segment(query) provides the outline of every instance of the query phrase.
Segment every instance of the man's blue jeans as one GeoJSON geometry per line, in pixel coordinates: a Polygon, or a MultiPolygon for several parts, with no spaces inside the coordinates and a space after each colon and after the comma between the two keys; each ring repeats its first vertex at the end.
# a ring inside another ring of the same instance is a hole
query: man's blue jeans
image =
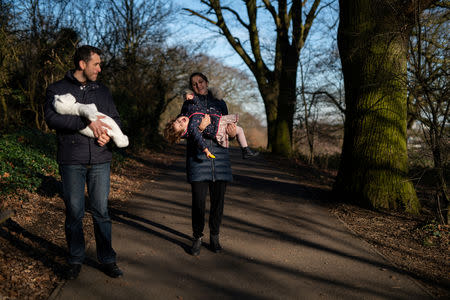
{"type": "Polygon", "coordinates": [[[101,264],[115,262],[116,254],[112,248],[111,237],[111,220],[108,213],[108,201],[110,185],[110,163],[101,163],[103,164],[83,165],[60,165],[59,167],[62,180],[64,200],[66,208],[65,233],[69,251],[69,257],[68,262],[72,264],[82,264],[85,256],[85,242],[82,222],[85,210],[85,185],[87,185],[89,200],[89,207],[92,211],[97,253],[97,258],[101,264]]]}

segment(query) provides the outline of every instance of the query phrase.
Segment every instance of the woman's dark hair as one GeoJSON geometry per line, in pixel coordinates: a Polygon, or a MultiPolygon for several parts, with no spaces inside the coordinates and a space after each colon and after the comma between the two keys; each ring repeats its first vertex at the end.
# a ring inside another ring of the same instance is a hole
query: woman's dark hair
{"type": "Polygon", "coordinates": [[[189,78],[189,86],[192,90],[193,89],[192,82],[192,78],[196,76],[199,76],[200,77],[208,83],[209,83],[209,82],[206,76],[202,73],[198,72],[195,72],[191,74],[189,78]]]}
{"type": "Polygon", "coordinates": [[[79,70],[80,69],[79,62],[82,60],[86,62],[90,60],[92,53],[98,54],[99,56],[102,55],[102,51],[98,48],[92,46],[86,45],[77,48],[74,55],[73,60],[75,67],[75,69],[79,70]]]}

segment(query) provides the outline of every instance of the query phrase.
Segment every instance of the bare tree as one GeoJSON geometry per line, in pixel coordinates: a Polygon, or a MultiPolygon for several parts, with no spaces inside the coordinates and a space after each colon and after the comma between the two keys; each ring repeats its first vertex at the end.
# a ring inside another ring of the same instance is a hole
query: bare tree
{"type": "Polygon", "coordinates": [[[47,129],[43,117],[44,92],[46,88],[53,71],[63,69],[57,66],[63,64],[65,68],[68,61],[64,55],[70,55],[67,48],[60,48],[71,39],[70,48],[72,49],[78,38],[74,31],[63,27],[70,25],[66,21],[71,15],[69,7],[70,1],[32,0],[16,0],[14,4],[14,16],[15,20],[13,29],[15,38],[12,49],[21,49],[15,52],[17,64],[14,68],[14,76],[11,80],[11,87],[18,95],[11,99],[18,114],[15,119],[16,125],[34,126],[39,129],[47,129]]]}
{"type": "Polygon", "coordinates": [[[186,9],[190,14],[197,16],[218,27],[229,43],[236,52],[243,60],[255,77],[257,84],[265,105],[268,128],[268,148],[279,154],[288,154],[291,150],[293,122],[296,105],[296,94],[298,63],[301,50],[305,43],[314,20],[319,12],[324,6],[320,7],[320,0],[315,0],[308,6],[306,1],[294,0],[289,3],[285,0],[277,1],[278,7],[274,6],[271,1],[267,0],[258,1],[254,0],[244,1],[247,16],[243,16],[239,9],[235,9],[219,0],[200,0],[208,9],[202,12],[186,9]],[[272,20],[272,25],[276,32],[273,51],[271,57],[264,57],[264,41],[261,36],[262,29],[258,25],[258,14],[264,10],[272,20]],[[233,22],[237,24],[248,33],[249,47],[233,32],[231,26],[233,22]],[[303,11],[306,7],[310,7],[307,12],[303,11]]]}
{"type": "Polygon", "coordinates": [[[448,46],[450,23],[449,19],[450,13],[444,2],[440,1],[437,5],[427,11],[422,15],[417,14],[414,30],[409,44],[408,81],[410,124],[416,121],[420,122],[426,142],[432,154],[435,174],[437,175],[436,186],[436,205],[440,221],[448,224],[449,212],[449,201],[444,171],[446,163],[448,163],[448,154],[450,149],[448,145],[450,130],[448,125],[450,109],[449,71],[450,67],[449,59],[450,55],[448,46]]]}
{"type": "Polygon", "coordinates": [[[315,152],[314,150],[318,117],[318,94],[311,93],[307,93],[306,88],[305,77],[308,72],[304,67],[304,64],[300,60],[300,86],[298,89],[298,94],[301,100],[300,103],[299,115],[300,123],[300,129],[304,129],[308,146],[309,154],[308,161],[309,165],[314,163],[314,158],[315,152]]]}
{"type": "Polygon", "coordinates": [[[8,100],[13,94],[13,90],[11,87],[11,79],[13,71],[13,66],[18,62],[16,50],[18,52],[16,39],[12,31],[12,4],[1,1],[0,4],[0,106],[1,118],[0,122],[2,130],[6,128],[10,118],[10,114],[8,106],[8,100]]]}
{"type": "MultiPolygon", "coordinates": [[[[103,0],[96,3],[97,7],[84,15],[84,22],[90,22],[94,24],[89,28],[95,33],[89,32],[89,38],[100,43],[96,45],[105,51],[104,60],[104,69],[101,79],[110,86],[118,108],[122,116],[124,127],[133,140],[133,146],[139,147],[154,144],[154,140],[158,138],[158,125],[160,116],[166,105],[174,98],[172,90],[177,81],[176,77],[179,73],[177,68],[182,69],[185,64],[184,59],[186,55],[185,51],[176,47],[168,48],[164,43],[168,35],[167,24],[173,11],[169,2],[158,0],[145,1],[125,0],[116,1],[110,0],[103,0]]],[[[86,27],[91,23],[85,23],[86,27]]]]}
{"type": "Polygon", "coordinates": [[[316,64],[314,72],[312,76],[316,76],[321,78],[319,85],[308,89],[307,93],[323,97],[324,102],[330,106],[335,108],[333,114],[342,120],[343,123],[345,116],[345,96],[342,69],[337,46],[333,43],[326,56],[319,60],[316,64]]]}

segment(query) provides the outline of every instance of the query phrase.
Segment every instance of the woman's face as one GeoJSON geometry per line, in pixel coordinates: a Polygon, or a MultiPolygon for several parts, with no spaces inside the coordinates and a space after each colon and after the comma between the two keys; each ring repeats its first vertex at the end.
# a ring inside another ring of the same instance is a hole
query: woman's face
{"type": "Polygon", "coordinates": [[[206,95],[208,92],[208,82],[207,82],[201,77],[197,75],[193,77],[192,77],[191,81],[192,87],[195,93],[201,95],[206,95]]]}

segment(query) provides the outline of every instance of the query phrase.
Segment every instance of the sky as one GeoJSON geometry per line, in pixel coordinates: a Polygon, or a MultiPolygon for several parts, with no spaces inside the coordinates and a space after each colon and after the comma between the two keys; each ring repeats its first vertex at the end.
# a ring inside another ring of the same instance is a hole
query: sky
{"type": "MultiPolygon", "coordinates": [[[[214,40],[209,45],[205,52],[214,57],[221,59],[225,64],[242,69],[247,68],[240,57],[235,52],[228,43],[225,38],[217,33],[218,28],[195,16],[191,16],[181,8],[189,8],[198,11],[206,7],[197,0],[171,0],[177,12],[177,21],[171,24],[172,29],[177,33],[172,37],[173,41],[169,41],[175,43],[182,41],[189,43],[190,40],[209,39],[214,40]]],[[[319,18],[314,24],[307,41],[308,48],[315,48],[318,44],[331,43],[331,40],[335,34],[335,29],[331,30],[324,29],[325,25],[320,24],[321,27],[319,31],[318,21],[324,22],[330,25],[336,21],[337,17],[337,12],[330,9],[324,9],[321,13],[319,18]],[[325,36],[324,31],[329,31],[325,36]]],[[[264,9],[258,11],[259,32],[262,42],[271,43],[274,37],[274,31],[273,22],[264,9]]],[[[223,3],[227,3],[238,11],[245,21],[247,15],[245,9],[245,5],[239,0],[222,0],[223,3]]],[[[248,32],[242,29],[232,28],[234,34],[243,41],[248,39],[248,32]]]]}
{"type": "Polygon", "coordinates": [[[191,40],[197,41],[200,39],[206,40],[207,46],[204,50],[205,53],[213,57],[217,58],[226,65],[238,68],[242,70],[247,70],[247,68],[240,57],[235,52],[224,38],[217,33],[217,28],[195,16],[190,16],[188,12],[184,11],[183,8],[187,8],[199,11],[206,6],[200,4],[200,0],[173,0],[174,8],[180,12],[177,14],[178,22],[170,24],[173,28],[174,32],[178,32],[172,37],[174,39],[172,43],[178,43],[181,41],[186,41],[187,45],[191,40]]]}

